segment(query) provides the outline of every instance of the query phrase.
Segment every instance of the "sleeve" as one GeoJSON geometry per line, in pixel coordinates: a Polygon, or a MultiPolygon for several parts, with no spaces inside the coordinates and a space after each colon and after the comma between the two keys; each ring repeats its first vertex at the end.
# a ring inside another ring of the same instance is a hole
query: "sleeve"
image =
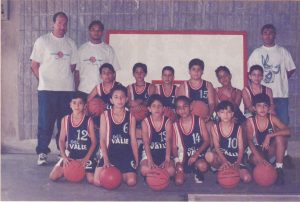
{"type": "Polygon", "coordinates": [[[120,70],[121,68],[117,57],[113,48],[111,46],[110,49],[109,55],[110,59],[110,62],[113,66],[115,70],[120,70]]]}
{"type": "Polygon", "coordinates": [[[286,70],[286,71],[290,71],[296,69],[296,66],[294,62],[290,53],[285,48],[283,52],[284,62],[284,66],[286,70]]]}
{"type": "Polygon", "coordinates": [[[258,53],[258,49],[255,49],[250,56],[248,60],[248,64],[247,62],[248,68],[248,72],[250,68],[250,67],[257,64],[261,65],[260,58],[258,53]]]}
{"type": "Polygon", "coordinates": [[[40,38],[38,38],[35,42],[33,48],[30,58],[30,60],[37,61],[35,62],[42,63],[43,59],[44,50],[43,45],[42,39],[40,38]]]}

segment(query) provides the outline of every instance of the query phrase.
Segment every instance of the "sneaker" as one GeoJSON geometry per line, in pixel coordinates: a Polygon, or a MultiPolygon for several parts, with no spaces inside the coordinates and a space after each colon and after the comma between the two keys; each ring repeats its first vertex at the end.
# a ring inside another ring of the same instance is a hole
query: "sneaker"
{"type": "Polygon", "coordinates": [[[281,168],[276,168],[277,173],[278,177],[277,175],[276,185],[284,185],[284,176],[283,169],[281,168]]]}
{"type": "Polygon", "coordinates": [[[295,166],[292,160],[292,157],[289,155],[285,155],[287,156],[284,156],[283,162],[284,168],[291,169],[293,169],[295,166]]]}
{"type": "Polygon", "coordinates": [[[37,165],[41,166],[42,165],[46,165],[48,163],[47,160],[47,154],[43,153],[40,153],[38,157],[37,164],[37,165]]]}
{"type": "Polygon", "coordinates": [[[199,184],[197,183],[203,183],[204,179],[204,177],[203,173],[202,173],[199,171],[196,172],[198,173],[195,173],[194,177],[195,183],[199,184]]]}
{"type": "Polygon", "coordinates": [[[217,173],[218,170],[215,168],[211,166],[210,166],[209,170],[210,168],[210,170],[213,174],[217,173]]]}

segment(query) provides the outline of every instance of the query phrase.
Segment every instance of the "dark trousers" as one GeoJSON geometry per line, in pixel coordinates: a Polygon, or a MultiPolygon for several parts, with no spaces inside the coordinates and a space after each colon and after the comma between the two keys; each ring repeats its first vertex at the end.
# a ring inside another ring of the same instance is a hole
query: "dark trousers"
{"type": "Polygon", "coordinates": [[[37,137],[38,141],[36,149],[37,154],[43,153],[48,154],[50,151],[49,146],[52,136],[55,123],[57,120],[57,126],[58,132],[56,136],[56,140],[57,148],[60,149],[58,144],[60,132],[61,124],[61,119],[66,115],[71,113],[70,103],[72,91],[38,91],[38,132],[37,137]]]}

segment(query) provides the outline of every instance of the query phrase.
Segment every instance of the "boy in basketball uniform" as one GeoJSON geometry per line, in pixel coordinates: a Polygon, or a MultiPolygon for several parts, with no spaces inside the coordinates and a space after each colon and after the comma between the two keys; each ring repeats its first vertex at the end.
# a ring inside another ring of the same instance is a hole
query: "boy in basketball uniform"
{"type": "Polygon", "coordinates": [[[231,101],[226,100],[220,102],[216,107],[216,113],[219,118],[219,122],[214,124],[211,129],[214,146],[214,150],[206,153],[205,158],[208,163],[213,167],[217,169],[221,168],[225,168],[229,166],[234,166],[239,167],[240,177],[242,181],[247,183],[251,181],[251,176],[247,169],[246,169],[245,165],[241,164],[244,152],[244,148],[242,132],[241,126],[237,123],[234,122],[234,106],[231,101]]]}
{"type": "Polygon", "coordinates": [[[164,116],[164,105],[163,100],[161,96],[157,94],[152,94],[149,98],[147,105],[150,112],[150,116],[146,117],[142,122],[142,133],[144,148],[142,152],[141,168],[141,174],[145,177],[152,168],[159,167],[164,169],[168,172],[170,177],[175,174],[175,170],[174,163],[171,159],[172,139],[172,124],[171,120],[164,116]]]}
{"type": "Polygon", "coordinates": [[[175,110],[175,102],[177,86],[174,83],[173,85],[174,78],[174,74],[175,72],[173,67],[169,66],[165,66],[162,70],[162,79],[163,83],[156,86],[157,87],[156,92],[162,97],[165,108],[165,115],[169,117],[172,121],[175,121],[176,117],[175,110]]]}
{"type": "Polygon", "coordinates": [[[126,87],[120,85],[116,85],[111,91],[111,98],[112,108],[108,110],[101,114],[100,129],[100,139],[101,157],[97,168],[96,169],[94,179],[94,184],[97,186],[101,186],[101,182],[99,178],[102,169],[111,166],[116,166],[121,172],[123,176],[123,179],[128,186],[134,186],[137,181],[136,169],[138,165],[138,151],[135,133],[135,119],[130,112],[126,110],[125,105],[128,100],[126,87]]]}
{"type": "Polygon", "coordinates": [[[264,72],[262,67],[258,65],[254,65],[250,67],[249,74],[249,85],[244,87],[243,91],[242,89],[242,94],[243,100],[245,107],[245,115],[248,117],[252,115],[255,111],[253,104],[252,106],[253,98],[254,96],[260,93],[261,93],[265,94],[269,96],[271,105],[270,106],[270,112],[271,114],[275,114],[275,108],[273,100],[273,96],[272,89],[261,84],[263,78],[263,74],[264,72]]]}
{"type": "Polygon", "coordinates": [[[247,118],[247,134],[249,146],[252,153],[249,158],[250,163],[256,165],[265,161],[272,162],[272,159],[275,155],[276,163],[276,168],[278,175],[276,184],[280,185],[284,184],[283,161],[284,153],[286,149],[285,138],[289,136],[290,132],[288,126],[281,122],[276,116],[269,113],[271,104],[269,96],[265,94],[261,93],[253,96],[253,104],[255,111],[255,116],[247,118]]]}
{"type": "Polygon", "coordinates": [[[205,153],[210,145],[210,138],[207,131],[204,120],[196,115],[191,115],[191,100],[185,96],[178,96],[175,101],[176,111],[180,118],[173,125],[174,130],[173,134],[173,152],[176,169],[175,183],[178,185],[183,184],[185,179],[185,173],[189,173],[193,171],[195,175],[195,183],[203,183],[204,179],[203,173],[207,171],[208,165],[204,157],[205,153]]]}
{"type": "Polygon", "coordinates": [[[93,183],[94,173],[96,165],[96,161],[92,157],[92,153],[94,152],[96,145],[96,139],[94,131],[94,125],[92,119],[86,116],[84,110],[86,102],[85,95],[80,92],[75,92],[72,97],[70,104],[72,110],[72,114],[66,116],[62,119],[61,124],[60,137],[59,142],[61,158],[51,171],[49,178],[54,181],[58,180],[59,178],[63,177],[63,166],[67,166],[71,160],[75,160],[80,161],[86,172],[86,176],[89,183],[93,183]]]}

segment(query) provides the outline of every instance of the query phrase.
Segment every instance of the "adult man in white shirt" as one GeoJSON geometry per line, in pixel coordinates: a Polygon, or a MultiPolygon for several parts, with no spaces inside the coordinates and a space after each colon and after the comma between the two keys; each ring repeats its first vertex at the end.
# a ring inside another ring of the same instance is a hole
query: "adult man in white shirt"
{"type": "Polygon", "coordinates": [[[59,12],[53,15],[53,31],[38,38],[35,43],[30,57],[31,61],[31,68],[33,73],[38,80],[38,130],[37,139],[38,139],[36,151],[39,156],[38,161],[38,165],[43,165],[47,164],[47,155],[50,151],[49,147],[48,147],[51,140],[55,121],[57,121],[58,133],[56,137],[57,148],[58,146],[58,142],[62,117],[70,112],[70,108],[69,105],[72,91],[74,93],[74,80],[73,73],[75,69],[78,58],[76,45],[74,41],[65,36],[67,29],[68,18],[66,14],[62,12],[59,12]]]}
{"type": "Polygon", "coordinates": [[[80,47],[78,51],[79,57],[79,63],[76,68],[76,73],[78,69],[79,77],[77,74],[77,78],[79,78],[79,83],[78,90],[84,92],[87,96],[91,92],[94,87],[101,82],[100,77],[99,69],[101,65],[105,63],[109,63],[113,65],[114,69],[116,70],[120,69],[120,67],[116,54],[111,46],[101,41],[104,29],[104,26],[100,20],[96,20],[91,22],[88,28],[89,30],[89,41],[84,44],[80,47]]]}
{"type": "MultiPolygon", "coordinates": [[[[264,78],[262,84],[272,89],[273,93],[275,108],[276,113],[282,122],[288,125],[289,121],[288,108],[288,89],[288,79],[292,76],[296,69],[296,67],[290,53],[284,48],[275,43],[276,33],[276,28],[271,24],[267,24],[262,27],[261,31],[263,44],[263,45],[253,51],[248,60],[248,67],[257,64],[264,68],[264,78]]],[[[285,167],[293,167],[290,156],[286,155],[284,161],[285,167]]]]}

